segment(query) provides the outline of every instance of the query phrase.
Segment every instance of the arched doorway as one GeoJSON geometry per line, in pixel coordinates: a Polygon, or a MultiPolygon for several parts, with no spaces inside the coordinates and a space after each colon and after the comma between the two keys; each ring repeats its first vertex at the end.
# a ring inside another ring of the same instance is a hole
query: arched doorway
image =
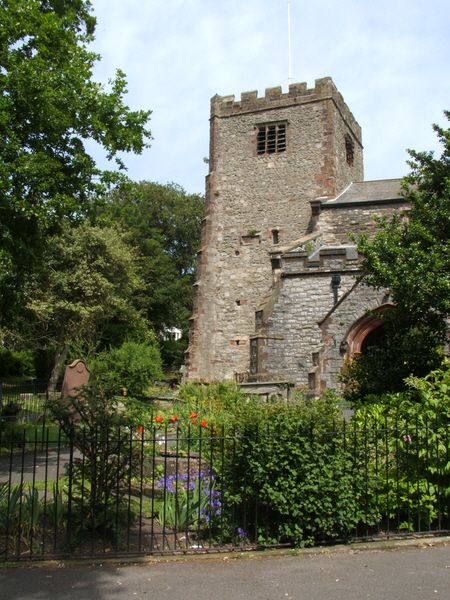
{"type": "Polygon", "coordinates": [[[356,321],[352,326],[348,332],[345,339],[346,343],[346,352],[348,356],[359,354],[366,353],[370,347],[379,346],[383,345],[385,338],[385,334],[384,321],[380,318],[383,313],[392,308],[392,304],[388,303],[381,306],[368,313],[356,321]]]}

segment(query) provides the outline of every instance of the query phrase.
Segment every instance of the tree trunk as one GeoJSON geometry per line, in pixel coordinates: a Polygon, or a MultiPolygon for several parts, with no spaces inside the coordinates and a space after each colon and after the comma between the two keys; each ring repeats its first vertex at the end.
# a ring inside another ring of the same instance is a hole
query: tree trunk
{"type": "Polygon", "coordinates": [[[55,355],[53,368],[51,374],[48,384],[47,388],[48,392],[54,392],[60,375],[68,353],[68,349],[66,345],[61,345],[57,350],[55,355]]]}

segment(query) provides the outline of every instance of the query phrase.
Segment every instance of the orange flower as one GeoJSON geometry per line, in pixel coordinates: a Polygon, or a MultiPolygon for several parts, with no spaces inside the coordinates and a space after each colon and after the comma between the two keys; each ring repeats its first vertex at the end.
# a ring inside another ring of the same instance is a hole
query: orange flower
{"type": "Polygon", "coordinates": [[[169,422],[172,422],[173,423],[178,421],[179,419],[179,417],[175,415],[174,415],[169,418],[169,422]]]}
{"type": "Polygon", "coordinates": [[[192,412],[190,415],[190,419],[194,419],[198,416],[196,412],[192,412]]]}
{"type": "Polygon", "coordinates": [[[144,427],[142,425],[138,425],[137,428],[137,433],[142,434],[144,431],[144,427]]]}
{"type": "Polygon", "coordinates": [[[195,425],[196,423],[197,425],[197,420],[195,419],[191,419],[191,424],[195,425]]]}
{"type": "Polygon", "coordinates": [[[205,420],[201,420],[200,423],[201,427],[207,427],[208,425],[208,424],[205,420]]]}
{"type": "Polygon", "coordinates": [[[164,422],[164,418],[162,416],[158,415],[154,418],[155,422],[159,423],[163,423],[164,422]]]}

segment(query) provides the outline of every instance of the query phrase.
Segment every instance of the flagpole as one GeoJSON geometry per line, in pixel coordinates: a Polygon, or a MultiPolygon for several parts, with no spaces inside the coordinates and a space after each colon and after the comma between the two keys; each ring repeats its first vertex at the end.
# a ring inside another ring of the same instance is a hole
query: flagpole
{"type": "Polygon", "coordinates": [[[288,20],[288,84],[292,84],[292,69],[291,46],[291,0],[287,0],[288,20]]]}

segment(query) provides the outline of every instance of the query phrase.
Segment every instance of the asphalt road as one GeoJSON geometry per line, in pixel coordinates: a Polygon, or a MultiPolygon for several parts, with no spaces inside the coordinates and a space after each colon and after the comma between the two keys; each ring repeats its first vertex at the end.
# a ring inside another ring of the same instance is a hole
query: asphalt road
{"type": "Polygon", "coordinates": [[[239,558],[219,557],[208,559],[190,558],[180,562],[153,562],[139,565],[113,566],[72,566],[0,569],[0,600],[146,600],[150,599],[167,600],[349,600],[363,599],[384,600],[413,600],[450,599],[450,545],[438,545],[434,547],[403,548],[391,550],[333,551],[323,554],[304,554],[297,556],[274,556],[261,555],[255,558],[239,558]]]}

